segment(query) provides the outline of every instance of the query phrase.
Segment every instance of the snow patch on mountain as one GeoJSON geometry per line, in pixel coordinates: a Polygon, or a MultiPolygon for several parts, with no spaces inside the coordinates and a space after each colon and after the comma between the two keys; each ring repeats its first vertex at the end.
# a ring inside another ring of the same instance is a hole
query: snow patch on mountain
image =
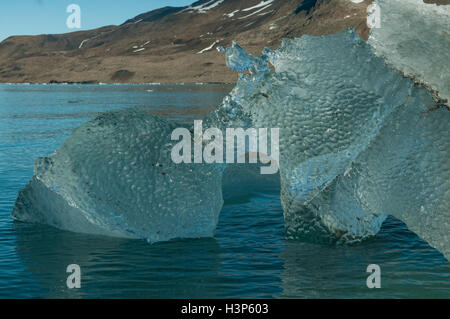
{"type": "Polygon", "coordinates": [[[223,14],[229,17],[229,18],[233,17],[236,13],[240,11],[241,10],[236,10],[230,13],[226,14],[223,14]]]}
{"type": "Polygon", "coordinates": [[[247,11],[251,11],[255,9],[262,8],[260,7],[265,7],[266,5],[270,5],[272,4],[274,0],[268,0],[264,1],[264,0],[262,1],[258,4],[254,6],[241,10],[245,12],[247,11]]]}
{"type": "Polygon", "coordinates": [[[263,11],[271,6],[271,4],[270,4],[266,6],[265,6],[262,8],[247,15],[239,18],[240,19],[245,19],[254,15],[258,13],[263,11]]]}
{"type": "Polygon", "coordinates": [[[182,11],[187,11],[201,13],[205,13],[210,10],[216,7],[224,2],[226,0],[212,0],[210,1],[209,1],[200,5],[192,7],[193,6],[190,6],[184,10],[182,11]]]}
{"type": "Polygon", "coordinates": [[[215,42],[208,47],[198,52],[197,54],[201,54],[207,51],[209,51],[213,49],[215,45],[219,43],[219,40],[216,40],[215,42]]]}

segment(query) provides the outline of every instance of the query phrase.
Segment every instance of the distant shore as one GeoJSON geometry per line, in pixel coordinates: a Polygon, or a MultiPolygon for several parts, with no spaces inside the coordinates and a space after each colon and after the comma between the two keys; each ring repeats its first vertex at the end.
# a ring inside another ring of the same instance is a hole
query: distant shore
{"type": "MultiPolygon", "coordinates": [[[[179,8],[163,8],[145,13],[118,26],[106,26],[98,29],[59,34],[49,34],[33,36],[11,36],[0,43],[0,83],[92,84],[109,83],[139,84],[152,82],[165,83],[235,83],[238,78],[237,72],[231,70],[226,66],[224,54],[216,50],[217,46],[230,46],[234,40],[250,53],[259,56],[264,48],[274,49],[279,47],[283,39],[300,37],[304,35],[318,36],[337,33],[348,28],[353,27],[362,39],[367,39],[369,34],[367,23],[367,7],[373,0],[366,0],[358,4],[349,1],[333,0],[320,0],[308,2],[310,6],[305,7],[299,6],[299,0],[274,0],[260,12],[254,8],[242,9],[243,5],[238,1],[228,1],[204,12],[179,8]]],[[[450,0],[423,0],[427,2],[442,5],[450,4],[450,0]]],[[[259,4],[259,0],[249,0],[244,3],[249,6],[259,4]]]]}
{"type": "Polygon", "coordinates": [[[262,9],[254,6],[260,4],[259,0],[250,0],[245,2],[228,1],[205,12],[198,12],[194,10],[160,9],[145,13],[118,26],[106,26],[98,29],[59,34],[49,34],[33,36],[11,36],[0,43],[0,83],[22,83],[77,84],[122,83],[133,84],[154,82],[163,83],[232,83],[237,81],[238,73],[227,68],[224,54],[215,50],[219,45],[224,47],[229,46],[235,41],[250,53],[259,56],[265,47],[272,49],[279,47],[283,38],[299,37],[305,34],[320,35],[339,32],[353,26],[364,39],[368,33],[366,22],[366,8],[371,0],[358,4],[336,0],[316,0],[314,7],[300,8],[298,0],[275,0],[262,9]]]}
{"type": "Polygon", "coordinates": [[[70,81],[66,82],[51,82],[37,83],[39,82],[33,83],[26,82],[10,83],[0,83],[0,85],[131,85],[154,86],[161,86],[170,85],[177,86],[177,85],[184,86],[182,85],[191,86],[214,85],[225,85],[223,86],[232,85],[236,85],[236,82],[183,82],[161,83],[157,82],[143,83],[106,83],[94,81],[89,81],[75,82],[70,81]]]}

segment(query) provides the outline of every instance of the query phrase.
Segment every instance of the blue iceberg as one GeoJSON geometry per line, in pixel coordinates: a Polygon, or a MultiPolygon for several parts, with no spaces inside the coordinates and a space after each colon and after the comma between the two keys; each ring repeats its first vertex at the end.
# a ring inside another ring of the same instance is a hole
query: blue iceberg
{"type": "Polygon", "coordinates": [[[284,40],[280,48],[273,51],[266,49],[261,57],[253,57],[236,44],[225,50],[228,65],[237,70],[248,70],[248,74],[241,74],[237,85],[218,108],[204,119],[204,127],[231,128],[280,128],[280,174],[270,178],[257,176],[252,165],[238,168],[234,165],[210,164],[175,164],[170,160],[171,132],[178,126],[163,119],[135,109],[106,113],[77,129],[71,138],[52,155],[35,161],[35,174],[29,184],[19,195],[12,216],[22,221],[48,224],[66,230],[123,237],[144,238],[151,242],[180,238],[213,236],[223,202],[222,196],[233,191],[233,185],[259,179],[264,183],[280,183],[287,237],[329,243],[352,243],[359,242],[377,233],[388,214],[394,216],[450,259],[450,114],[448,104],[449,64],[448,9],[425,4],[418,0],[396,1],[378,1],[384,13],[382,23],[389,27],[373,30],[368,42],[361,40],[353,30],[325,36],[306,36],[284,40]],[[425,43],[413,40],[419,20],[430,24],[420,27],[425,43]],[[434,56],[443,63],[431,70],[426,67],[434,56]],[[404,29],[405,20],[397,23],[399,14],[416,26],[404,29]],[[437,49],[425,57],[423,45],[431,45],[437,49]],[[418,16],[407,17],[413,10],[418,16]]]}

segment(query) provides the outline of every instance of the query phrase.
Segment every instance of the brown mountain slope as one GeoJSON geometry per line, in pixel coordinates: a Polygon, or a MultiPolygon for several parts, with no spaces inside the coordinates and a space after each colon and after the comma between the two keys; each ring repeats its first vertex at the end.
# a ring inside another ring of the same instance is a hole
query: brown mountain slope
{"type": "Polygon", "coordinates": [[[372,1],[368,0],[358,5],[346,0],[241,0],[203,0],[183,8],[166,7],[140,15],[119,26],[108,26],[98,29],[57,35],[19,36],[11,37],[0,43],[0,83],[92,82],[115,83],[144,83],[157,82],[166,83],[183,82],[187,83],[200,82],[231,82],[236,80],[236,74],[226,68],[223,55],[215,50],[216,45],[230,45],[233,40],[254,54],[258,54],[265,46],[272,48],[279,46],[282,38],[311,34],[315,35],[336,33],[353,25],[364,38],[369,33],[366,24],[366,7],[372,1]]]}

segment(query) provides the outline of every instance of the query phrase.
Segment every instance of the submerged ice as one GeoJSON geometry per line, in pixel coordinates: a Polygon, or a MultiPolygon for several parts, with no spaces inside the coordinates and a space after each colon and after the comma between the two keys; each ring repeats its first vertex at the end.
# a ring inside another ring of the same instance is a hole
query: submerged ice
{"type": "MultiPolygon", "coordinates": [[[[369,43],[361,40],[352,29],[335,35],[284,40],[282,46],[275,51],[265,50],[262,57],[252,57],[236,44],[224,49],[229,67],[240,71],[249,70],[249,74],[241,74],[237,85],[218,108],[204,119],[204,127],[231,128],[280,128],[280,175],[275,177],[259,177],[252,166],[201,164],[174,164],[171,160],[171,132],[179,126],[136,109],[106,113],[77,129],[69,140],[48,158],[38,159],[35,164],[35,174],[29,184],[19,195],[12,216],[21,221],[45,223],[67,230],[124,237],[144,238],[152,242],[175,238],[213,236],[223,202],[222,198],[242,184],[257,180],[261,183],[280,183],[287,237],[319,242],[358,242],[377,233],[388,214],[403,220],[410,229],[450,259],[450,111],[441,103],[447,95],[449,61],[429,71],[416,63],[414,56],[424,59],[421,45],[405,37],[389,44],[382,29],[373,32],[369,43]],[[275,71],[268,67],[268,61],[274,66],[275,71]],[[426,87],[417,84],[420,80],[426,87]]],[[[450,38],[444,36],[435,46],[448,47],[450,38]]],[[[394,25],[394,15],[388,15],[386,23],[394,25]]],[[[412,0],[408,0],[408,5],[418,5],[412,0]]],[[[383,0],[380,8],[388,8],[383,0]]]]}

